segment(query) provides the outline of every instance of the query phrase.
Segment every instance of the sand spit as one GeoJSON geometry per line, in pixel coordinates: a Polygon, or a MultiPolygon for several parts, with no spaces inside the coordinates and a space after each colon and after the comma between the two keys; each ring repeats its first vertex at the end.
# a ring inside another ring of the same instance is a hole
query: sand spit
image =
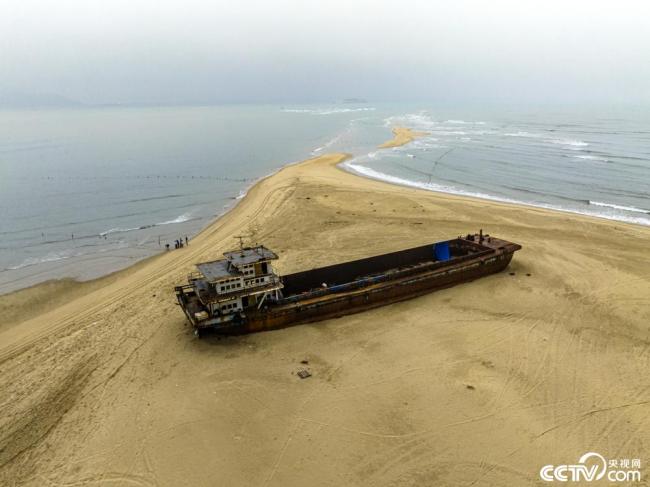
{"type": "Polygon", "coordinates": [[[392,129],[394,137],[390,140],[385,142],[378,147],[381,148],[389,148],[401,146],[413,141],[417,138],[424,136],[429,134],[427,132],[415,131],[409,128],[401,127],[396,127],[392,129]]]}
{"type": "Polygon", "coordinates": [[[330,154],[288,167],[257,184],[241,202],[182,249],[162,255],[121,273],[118,279],[0,331],[0,485],[256,485],[260,486],[539,485],[539,470],[542,465],[572,463],[589,450],[613,458],[641,458],[645,478],[650,439],[650,302],[649,228],[393,186],[337,170],[345,154],[330,154]],[[235,244],[234,235],[245,234],[279,252],[279,271],[295,271],[448,238],[480,229],[522,244],[508,271],[410,301],[335,320],[235,338],[195,340],[173,298],[173,285],[184,281],[194,262],[216,258],[235,244]],[[301,381],[295,373],[306,366],[313,376],[301,381]]]}

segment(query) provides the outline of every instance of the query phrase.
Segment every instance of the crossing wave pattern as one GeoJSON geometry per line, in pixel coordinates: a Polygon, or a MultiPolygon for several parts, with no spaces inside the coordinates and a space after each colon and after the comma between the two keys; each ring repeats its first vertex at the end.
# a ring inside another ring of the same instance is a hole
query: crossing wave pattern
{"type": "Polygon", "coordinates": [[[388,182],[430,190],[492,200],[547,208],[643,225],[650,224],[650,131],[636,122],[596,118],[583,122],[575,120],[540,119],[532,116],[506,120],[496,114],[493,121],[485,118],[469,119],[438,116],[430,110],[385,117],[380,124],[385,128],[408,127],[426,134],[405,146],[386,149],[375,149],[358,155],[343,166],[358,174],[388,182]]]}

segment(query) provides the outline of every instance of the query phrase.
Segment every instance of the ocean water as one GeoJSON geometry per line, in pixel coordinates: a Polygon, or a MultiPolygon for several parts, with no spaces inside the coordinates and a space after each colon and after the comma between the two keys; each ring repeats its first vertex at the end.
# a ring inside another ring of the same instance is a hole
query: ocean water
{"type": "Polygon", "coordinates": [[[253,182],[285,164],[330,151],[347,151],[354,155],[343,167],[360,175],[425,189],[562,210],[650,226],[650,109],[637,107],[589,107],[556,109],[524,107],[440,107],[412,104],[376,104],[348,105],[335,103],[303,106],[250,106],[130,108],[0,111],[0,293],[49,279],[68,276],[85,279],[102,275],[159,252],[179,238],[191,237],[235,203],[253,182]],[[377,146],[390,137],[390,127],[405,126],[428,133],[417,141],[402,147],[378,150],[377,146]]]}
{"type": "Polygon", "coordinates": [[[372,151],[346,163],[348,169],[369,177],[430,190],[548,208],[650,226],[650,111],[636,108],[599,110],[593,109],[534,112],[504,110],[495,112],[477,110],[460,118],[457,113],[441,110],[424,110],[384,118],[385,127],[405,126],[428,133],[408,146],[372,151]]]}

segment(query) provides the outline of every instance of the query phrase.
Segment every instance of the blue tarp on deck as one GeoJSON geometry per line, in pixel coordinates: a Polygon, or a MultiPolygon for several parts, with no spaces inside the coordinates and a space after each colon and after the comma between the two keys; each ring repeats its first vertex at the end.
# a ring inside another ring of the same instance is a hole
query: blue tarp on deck
{"type": "Polygon", "coordinates": [[[445,261],[450,259],[450,251],[448,242],[440,242],[434,244],[434,253],[436,260],[441,261],[445,261]]]}

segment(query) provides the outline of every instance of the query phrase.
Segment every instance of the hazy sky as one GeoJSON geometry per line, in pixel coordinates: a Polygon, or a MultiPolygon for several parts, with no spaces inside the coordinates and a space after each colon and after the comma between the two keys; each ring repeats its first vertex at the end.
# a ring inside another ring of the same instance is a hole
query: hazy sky
{"type": "Polygon", "coordinates": [[[374,100],[453,100],[558,102],[601,100],[619,102],[650,102],[650,1],[522,0],[439,1],[329,0],[325,1],[253,0],[224,1],[109,0],[0,0],[0,90],[7,92],[56,93],[88,103],[281,102],[327,101],[357,96],[374,100]]]}

